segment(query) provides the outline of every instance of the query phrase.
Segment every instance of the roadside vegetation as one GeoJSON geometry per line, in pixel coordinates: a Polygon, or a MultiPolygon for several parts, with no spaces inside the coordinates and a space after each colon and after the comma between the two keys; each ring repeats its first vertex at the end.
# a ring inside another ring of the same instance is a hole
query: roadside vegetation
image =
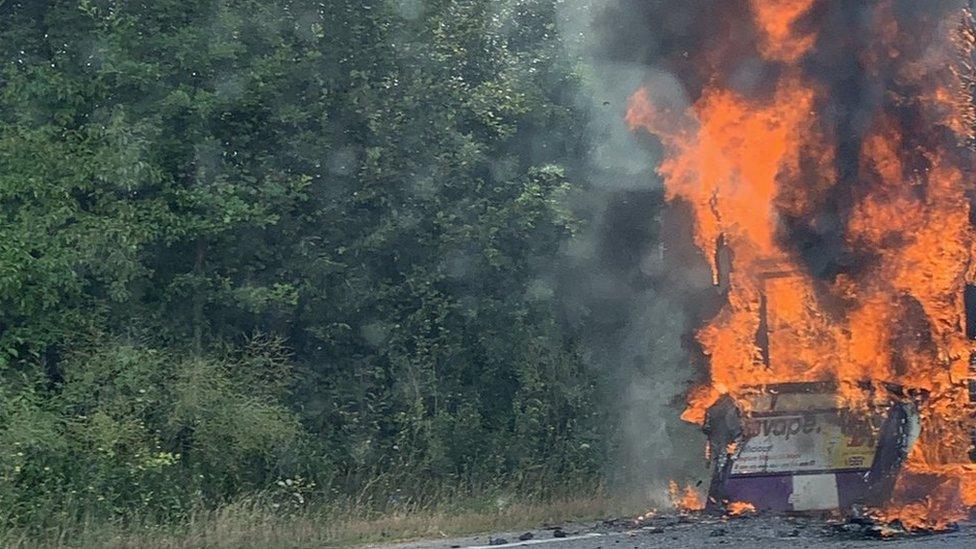
{"type": "Polygon", "coordinates": [[[383,509],[350,502],[336,502],[328,506],[317,505],[293,509],[284,509],[267,501],[248,499],[216,508],[195,510],[184,522],[162,522],[148,517],[131,517],[126,521],[85,521],[58,524],[46,530],[23,531],[9,530],[0,536],[0,546],[14,548],[47,547],[185,548],[288,547],[345,547],[361,545],[378,545],[414,540],[434,540],[490,532],[529,530],[545,525],[562,525],[621,516],[632,516],[638,512],[604,496],[562,498],[542,500],[530,496],[521,500],[498,497],[486,499],[463,498],[442,499],[437,504],[425,506],[404,506],[383,509]]]}
{"type": "Polygon", "coordinates": [[[560,321],[558,267],[568,240],[584,226],[570,204],[580,184],[584,118],[575,106],[578,78],[554,24],[558,0],[154,0],[0,0],[0,544],[161,545],[313,544],[456,532],[600,513],[604,500],[595,499],[611,439],[579,334],[560,321]],[[529,494],[503,504],[482,494],[529,494]],[[481,511],[459,500],[488,502],[481,511]]]}

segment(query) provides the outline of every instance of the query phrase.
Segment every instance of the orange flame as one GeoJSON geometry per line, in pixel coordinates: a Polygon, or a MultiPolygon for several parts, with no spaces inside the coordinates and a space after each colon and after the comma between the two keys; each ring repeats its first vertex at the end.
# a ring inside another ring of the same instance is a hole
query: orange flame
{"type": "Polygon", "coordinates": [[[804,54],[808,52],[814,43],[814,37],[810,35],[802,35],[797,29],[797,23],[812,7],[814,0],[783,0],[771,2],[767,0],[751,0],[751,4],[756,20],[764,35],[762,39],[762,51],[766,58],[795,62],[804,54]]]}
{"type": "Polygon", "coordinates": [[[726,511],[729,516],[740,516],[748,514],[752,514],[756,512],[756,508],[753,504],[745,502],[731,502],[726,505],[726,511]]]}
{"type": "Polygon", "coordinates": [[[675,508],[681,511],[689,512],[700,511],[705,508],[705,504],[703,496],[692,486],[688,485],[682,490],[676,482],[670,480],[669,485],[669,495],[672,503],[675,508]]]}
{"type": "MultiPolygon", "coordinates": [[[[856,270],[816,277],[793,245],[784,238],[785,219],[808,219],[812,226],[833,221],[816,217],[827,200],[839,192],[837,129],[822,120],[818,106],[831,102],[830,92],[805,72],[802,61],[816,44],[817,32],[804,22],[815,0],[751,0],[758,53],[780,67],[769,93],[752,98],[714,78],[688,107],[679,107],[650,85],[632,95],[626,119],[632,130],[645,130],[659,139],[666,155],[658,168],[669,200],[687,203],[694,211],[695,243],[711,261],[716,284],[722,275],[717,250],[720,242],[731,250],[733,266],[727,281],[727,304],[696,336],[709,360],[710,382],[690,391],[683,419],[702,424],[707,409],[723,395],[738,399],[750,388],[775,383],[829,381],[837,384],[839,404],[861,410],[885,397],[884,386],[899,386],[918,403],[922,419],[922,435],[909,459],[890,508],[877,512],[910,528],[941,527],[964,516],[976,503],[976,470],[967,456],[975,423],[967,387],[974,345],[965,335],[963,289],[976,278],[974,229],[970,220],[970,195],[974,190],[969,153],[958,144],[971,137],[973,113],[960,98],[965,95],[958,71],[957,21],[936,23],[939,38],[923,49],[898,26],[892,0],[878,2],[872,14],[879,28],[874,46],[856,53],[868,73],[881,63],[896,64],[894,85],[914,92],[891,91],[884,104],[865,116],[856,164],[850,167],[858,188],[843,198],[851,209],[842,233],[844,245],[864,255],[856,270]]],[[[672,496],[681,508],[698,508],[700,496],[687,488],[681,498],[672,482],[672,496]]]]}

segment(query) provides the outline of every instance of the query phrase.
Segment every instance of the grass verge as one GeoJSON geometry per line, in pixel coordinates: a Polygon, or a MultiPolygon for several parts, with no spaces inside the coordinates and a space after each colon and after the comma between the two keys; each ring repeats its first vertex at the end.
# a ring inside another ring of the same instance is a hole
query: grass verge
{"type": "Polygon", "coordinates": [[[196,513],[182,524],[165,526],[148,524],[84,523],[60,526],[45,531],[31,533],[12,531],[0,534],[0,546],[15,548],[54,547],[158,548],[321,547],[348,547],[368,544],[459,536],[478,533],[526,529],[542,525],[634,514],[613,500],[601,495],[545,501],[508,501],[503,498],[488,500],[471,500],[426,508],[410,509],[378,514],[353,506],[342,508],[309,508],[285,513],[265,504],[245,500],[216,510],[196,513]]]}

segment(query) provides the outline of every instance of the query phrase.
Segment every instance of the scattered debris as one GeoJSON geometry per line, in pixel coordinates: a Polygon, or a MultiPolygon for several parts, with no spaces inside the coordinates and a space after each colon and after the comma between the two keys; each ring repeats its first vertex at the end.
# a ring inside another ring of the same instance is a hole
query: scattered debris
{"type": "MultiPolygon", "coordinates": [[[[605,549],[612,547],[708,547],[713,546],[740,547],[818,547],[823,545],[851,547],[865,545],[878,546],[878,540],[896,539],[906,546],[930,536],[926,541],[938,543],[939,536],[944,530],[922,533],[905,527],[898,523],[885,523],[867,514],[857,517],[826,514],[787,515],[763,512],[734,519],[703,513],[676,515],[661,514],[646,520],[644,524],[634,527],[631,519],[624,517],[610,526],[597,521],[586,523],[568,523],[561,526],[552,526],[518,534],[501,534],[504,538],[480,537],[481,546],[532,546],[539,544],[556,547],[563,538],[574,540],[590,539],[590,541],[569,545],[595,549],[599,543],[605,549]],[[552,531],[552,536],[539,532],[552,531]]],[[[947,546],[976,547],[976,515],[972,520],[959,522],[954,534],[943,539],[947,546]]]]}
{"type": "Polygon", "coordinates": [[[839,522],[831,523],[834,532],[853,538],[874,538],[881,539],[921,537],[958,531],[959,527],[955,524],[950,525],[946,528],[937,530],[911,528],[906,528],[900,521],[887,522],[878,520],[868,515],[858,515],[839,522]]]}

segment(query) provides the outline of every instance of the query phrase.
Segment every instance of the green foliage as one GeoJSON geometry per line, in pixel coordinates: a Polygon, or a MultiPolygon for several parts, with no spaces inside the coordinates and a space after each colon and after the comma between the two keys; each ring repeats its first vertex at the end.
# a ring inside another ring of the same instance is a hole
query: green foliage
{"type": "Polygon", "coordinates": [[[555,29],[557,0],[306,1],[302,0],[0,2],[0,512],[8,523],[42,522],[76,510],[121,518],[137,511],[171,517],[245,493],[284,487],[306,498],[372,491],[379,494],[513,483],[551,484],[597,478],[603,449],[592,387],[576,342],[556,321],[559,289],[551,268],[579,224],[567,206],[583,145],[581,115],[574,109],[575,75],[555,29]]]}
{"type": "Polygon", "coordinates": [[[0,484],[0,506],[8,520],[46,522],[73,510],[109,517],[134,512],[176,517],[200,501],[260,489],[272,481],[279,458],[302,436],[296,416],[281,404],[280,384],[254,385],[254,375],[281,374],[280,346],[274,341],[252,342],[247,358],[199,359],[104,339],[63,359],[63,390],[53,399],[37,383],[4,392],[0,424],[0,484]]]}

